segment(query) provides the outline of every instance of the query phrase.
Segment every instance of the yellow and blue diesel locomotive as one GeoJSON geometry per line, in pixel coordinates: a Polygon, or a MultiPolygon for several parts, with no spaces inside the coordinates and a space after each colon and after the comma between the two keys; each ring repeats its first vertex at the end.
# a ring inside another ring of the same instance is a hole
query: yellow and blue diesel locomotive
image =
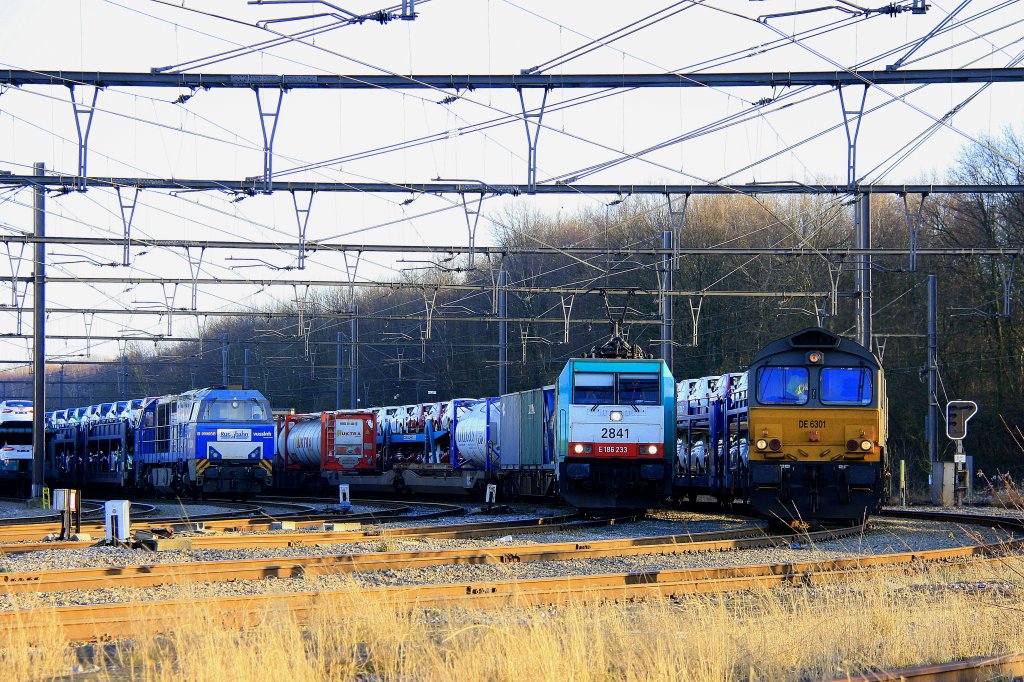
{"type": "Polygon", "coordinates": [[[680,437],[675,488],[676,497],[712,495],[722,501],[745,500],[762,515],[781,522],[858,520],[877,510],[882,501],[888,475],[886,458],[887,402],[884,373],[877,358],[865,347],[821,328],[808,328],[773,342],[760,351],[744,373],[681,381],[678,387],[677,426],[680,437]]]}
{"type": "Polygon", "coordinates": [[[809,328],[776,341],[756,355],[747,373],[752,390],[749,402],[750,474],[750,501],[753,507],[768,517],[786,519],[833,520],[863,518],[880,507],[887,481],[886,443],[888,410],[884,373],[876,356],[861,345],[820,328],[809,328]]]}

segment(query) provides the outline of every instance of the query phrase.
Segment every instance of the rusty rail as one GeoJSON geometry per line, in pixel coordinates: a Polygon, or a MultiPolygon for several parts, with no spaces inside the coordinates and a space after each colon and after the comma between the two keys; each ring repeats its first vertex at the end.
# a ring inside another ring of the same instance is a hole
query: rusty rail
{"type": "MultiPolygon", "coordinates": [[[[65,638],[75,641],[124,637],[173,630],[175,625],[206,614],[227,627],[242,627],[260,622],[269,610],[287,610],[298,620],[305,620],[315,608],[330,608],[344,599],[365,599],[369,591],[396,607],[487,607],[565,603],[571,600],[606,601],[724,592],[800,584],[822,584],[850,579],[887,566],[920,565],[922,561],[951,558],[947,550],[936,550],[934,558],[930,553],[905,553],[864,558],[790,564],[758,565],[713,569],[692,569],[521,580],[390,587],[377,590],[355,589],[239,596],[210,599],[153,601],[23,610],[0,612],[0,629],[17,628],[31,640],[59,629],[65,638]]],[[[978,556],[965,551],[961,556],[978,556]]]]}
{"type": "MultiPolygon", "coordinates": [[[[149,530],[155,527],[167,526],[179,523],[202,522],[209,529],[267,530],[274,521],[284,520],[307,523],[356,522],[383,523],[407,520],[428,519],[462,513],[462,506],[439,503],[421,503],[426,506],[437,507],[434,511],[421,514],[410,514],[411,509],[408,505],[389,501],[364,501],[361,503],[388,506],[389,510],[382,512],[368,512],[360,514],[312,514],[305,510],[271,516],[261,512],[258,507],[251,506],[232,514],[217,514],[147,519],[132,524],[133,529],[149,530]],[[263,514],[254,518],[251,514],[263,514]]],[[[7,547],[16,543],[43,542],[43,538],[52,533],[61,532],[60,523],[44,522],[0,526],[0,552],[6,551],[7,547]]],[[[96,536],[105,532],[105,525],[97,523],[83,523],[81,532],[96,536]]],[[[88,546],[92,543],[65,543],[46,542],[46,548],[75,547],[88,546]]]]}
{"type": "Polygon", "coordinates": [[[63,590],[150,586],[154,585],[248,579],[285,578],[361,571],[400,570],[429,566],[465,564],[501,564],[598,558],[617,556],[678,554],[705,551],[720,551],[785,545],[795,541],[823,541],[858,532],[856,528],[841,532],[825,531],[809,535],[753,536],[762,529],[746,528],[729,531],[697,534],[544,544],[404,552],[375,552],[307,557],[209,561],[44,571],[0,573],[0,585],[5,592],[50,592],[63,590]]]}
{"type": "Polygon", "coordinates": [[[982,657],[942,664],[933,664],[833,678],[830,682],[885,682],[907,680],[913,680],[917,682],[974,682],[978,680],[1020,680],[1024,675],[1024,653],[982,657]]]}
{"type": "MultiPolygon", "coordinates": [[[[423,526],[399,528],[370,528],[346,531],[318,531],[308,530],[267,534],[257,534],[228,526],[225,531],[238,530],[222,535],[188,537],[193,548],[223,549],[299,547],[364,541],[377,539],[406,537],[425,538],[464,539],[493,536],[497,532],[513,535],[610,525],[637,520],[635,515],[590,519],[580,519],[578,514],[571,513],[566,515],[506,521],[476,522],[443,526],[423,526]]],[[[17,554],[42,550],[86,548],[96,545],[95,540],[85,541],[55,541],[0,544],[0,554],[17,554]]],[[[268,522],[261,526],[249,526],[244,530],[255,531],[270,529],[268,522]]]]}

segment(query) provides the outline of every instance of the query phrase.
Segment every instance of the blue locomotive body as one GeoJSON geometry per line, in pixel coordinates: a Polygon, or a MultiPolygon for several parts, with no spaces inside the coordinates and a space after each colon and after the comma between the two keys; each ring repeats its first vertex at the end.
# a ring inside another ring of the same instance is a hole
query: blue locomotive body
{"type": "Polygon", "coordinates": [[[258,391],[217,388],[207,388],[151,399],[141,407],[135,432],[135,463],[138,483],[165,492],[196,492],[241,495],[258,493],[270,485],[273,467],[275,427],[267,400],[258,391]]]}
{"type": "Polygon", "coordinates": [[[129,404],[136,407],[95,419],[67,420],[60,424],[52,424],[47,432],[47,478],[57,484],[83,488],[93,485],[106,485],[196,496],[206,493],[246,496],[260,492],[271,485],[275,430],[268,401],[257,391],[223,388],[206,388],[178,394],[152,397],[129,404]]]}

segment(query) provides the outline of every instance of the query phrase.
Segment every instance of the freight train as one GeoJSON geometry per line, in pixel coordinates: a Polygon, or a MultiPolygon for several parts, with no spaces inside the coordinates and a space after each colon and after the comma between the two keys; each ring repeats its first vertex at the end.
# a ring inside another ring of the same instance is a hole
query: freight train
{"type": "Polygon", "coordinates": [[[522,495],[559,497],[581,509],[638,509],[661,506],[668,498],[684,499],[711,496],[723,503],[747,503],[769,519],[810,522],[864,518],[880,505],[887,482],[887,401],[882,367],[871,351],[821,328],[809,328],[777,340],[758,352],[746,371],[675,381],[664,361],[597,352],[567,362],[554,385],[493,397],[291,415],[272,421],[268,402],[260,393],[223,387],[50,413],[47,420],[46,477],[53,484],[81,488],[101,484],[193,496],[211,493],[245,496],[270,488],[316,490],[347,483],[354,492],[429,492],[479,495],[492,483],[503,500],[522,495]]]}
{"type": "Polygon", "coordinates": [[[48,419],[44,477],[50,485],[82,489],[104,486],[197,497],[210,493],[242,498],[261,492],[272,484],[275,427],[268,401],[257,391],[221,387],[194,390],[183,393],[53,412],[48,419]]]}
{"type": "Polygon", "coordinates": [[[862,519],[880,507],[888,482],[886,448],[888,408],[884,374],[877,358],[863,346],[821,328],[808,328],[773,342],[757,353],[745,372],[680,381],[677,387],[676,420],[679,439],[677,473],[674,484],[676,497],[694,499],[699,495],[710,495],[725,503],[744,501],[765,517],[789,523],[862,519]]]}
{"type": "Polygon", "coordinates": [[[520,495],[558,496],[580,509],[645,508],[659,505],[670,494],[675,444],[673,422],[675,389],[671,373],[662,360],[605,358],[570,359],[555,385],[493,397],[375,408],[365,412],[319,413],[281,417],[278,426],[277,481],[300,481],[305,488],[347,483],[354,492],[392,492],[481,493],[485,485],[495,484],[503,500],[520,495]],[[339,433],[351,434],[342,442],[339,433]]]}

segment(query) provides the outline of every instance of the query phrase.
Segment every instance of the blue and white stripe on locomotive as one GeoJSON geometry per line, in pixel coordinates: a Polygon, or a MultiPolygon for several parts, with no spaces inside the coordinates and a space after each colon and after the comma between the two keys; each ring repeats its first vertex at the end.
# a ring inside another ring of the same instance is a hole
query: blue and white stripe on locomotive
{"type": "Polygon", "coordinates": [[[189,443],[194,445],[194,452],[190,453],[198,460],[223,461],[254,460],[272,461],[274,456],[274,429],[272,425],[256,422],[226,426],[217,423],[202,422],[188,426],[195,429],[195,439],[189,439],[189,443]]]}
{"type": "Polygon", "coordinates": [[[589,509],[642,508],[659,505],[671,490],[672,464],[675,457],[675,386],[671,372],[663,360],[602,358],[570,359],[559,377],[555,398],[555,437],[558,489],[562,497],[575,506],[589,509]]]}

